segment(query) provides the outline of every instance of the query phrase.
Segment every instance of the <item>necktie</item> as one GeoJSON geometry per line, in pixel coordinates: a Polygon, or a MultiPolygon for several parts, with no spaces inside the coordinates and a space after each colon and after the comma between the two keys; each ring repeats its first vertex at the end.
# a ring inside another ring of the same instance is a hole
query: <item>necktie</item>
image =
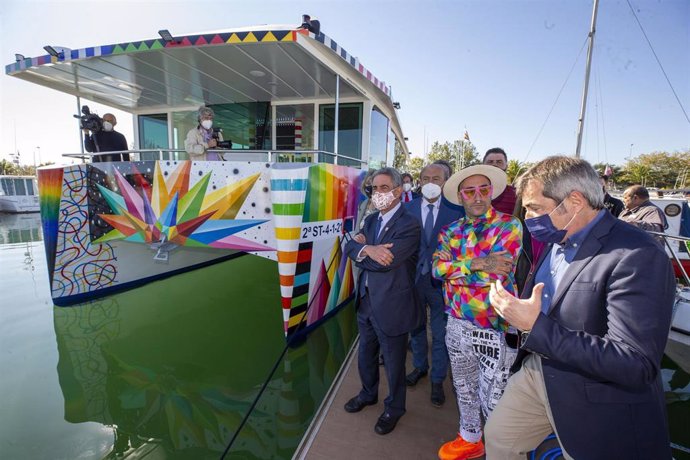
{"type": "Polygon", "coordinates": [[[428,212],[425,220],[424,227],[425,236],[428,243],[431,243],[432,238],[433,234],[434,220],[433,212],[434,206],[433,204],[427,204],[428,212]]]}
{"type": "Polygon", "coordinates": [[[377,243],[378,243],[382,224],[382,217],[380,214],[379,216],[376,223],[375,229],[374,242],[377,243]]]}

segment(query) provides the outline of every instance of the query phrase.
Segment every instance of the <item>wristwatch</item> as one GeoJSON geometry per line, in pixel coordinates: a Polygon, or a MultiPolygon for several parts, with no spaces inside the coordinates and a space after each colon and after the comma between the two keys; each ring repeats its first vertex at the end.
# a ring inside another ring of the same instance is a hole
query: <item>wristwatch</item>
{"type": "Polygon", "coordinates": [[[521,331],[520,334],[520,347],[522,348],[527,340],[528,340],[530,333],[530,331],[521,331]]]}

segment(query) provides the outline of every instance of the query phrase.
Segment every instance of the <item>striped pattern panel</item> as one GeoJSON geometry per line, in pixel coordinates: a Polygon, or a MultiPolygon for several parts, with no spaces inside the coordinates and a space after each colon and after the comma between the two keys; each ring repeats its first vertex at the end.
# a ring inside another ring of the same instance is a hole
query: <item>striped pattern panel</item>
{"type": "Polygon", "coordinates": [[[51,287],[53,279],[58,231],[58,221],[63,181],[63,168],[53,168],[49,169],[40,169],[37,171],[40,200],[40,210],[48,270],[51,287]]]}
{"type": "Polygon", "coordinates": [[[274,222],[283,313],[284,326],[286,331],[288,330],[298,258],[300,234],[304,210],[304,203],[308,187],[309,165],[286,169],[271,168],[271,194],[274,222]]]}

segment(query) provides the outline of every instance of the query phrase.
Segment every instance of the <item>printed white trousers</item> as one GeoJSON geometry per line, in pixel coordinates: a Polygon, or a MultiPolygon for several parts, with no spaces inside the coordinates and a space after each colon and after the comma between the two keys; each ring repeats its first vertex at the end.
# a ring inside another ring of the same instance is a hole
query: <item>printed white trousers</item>
{"type": "Polygon", "coordinates": [[[511,366],[517,355],[517,350],[507,347],[504,334],[493,329],[483,329],[466,320],[458,319],[449,314],[446,330],[446,343],[451,366],[453,384],[455,388],[460,412],[459,433],[466,442],[478,442],[482,436],[481,412],[486,420],[505,390],[511,366]]]}

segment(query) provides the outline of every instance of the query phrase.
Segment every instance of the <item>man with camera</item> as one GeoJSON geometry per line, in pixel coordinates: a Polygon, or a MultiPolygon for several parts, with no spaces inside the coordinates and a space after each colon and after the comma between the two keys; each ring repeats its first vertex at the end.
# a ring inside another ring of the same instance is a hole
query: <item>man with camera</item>
{"type": "Polygon", "coordinates": [[[103,154],[100,152],[116,152],[127,151],[128,147],[126,139],[123,134],[113,130],[117,122],[116,117],[110,113],[106,113],[101,120],[95,115],[89,113],[85,122],[82,118],[82,128],[85,135],[84,140],[84,145],[87,152],[96,153],[92,158],[92,162],[130,161],[129,153],[107,154],[103,154]]]}

